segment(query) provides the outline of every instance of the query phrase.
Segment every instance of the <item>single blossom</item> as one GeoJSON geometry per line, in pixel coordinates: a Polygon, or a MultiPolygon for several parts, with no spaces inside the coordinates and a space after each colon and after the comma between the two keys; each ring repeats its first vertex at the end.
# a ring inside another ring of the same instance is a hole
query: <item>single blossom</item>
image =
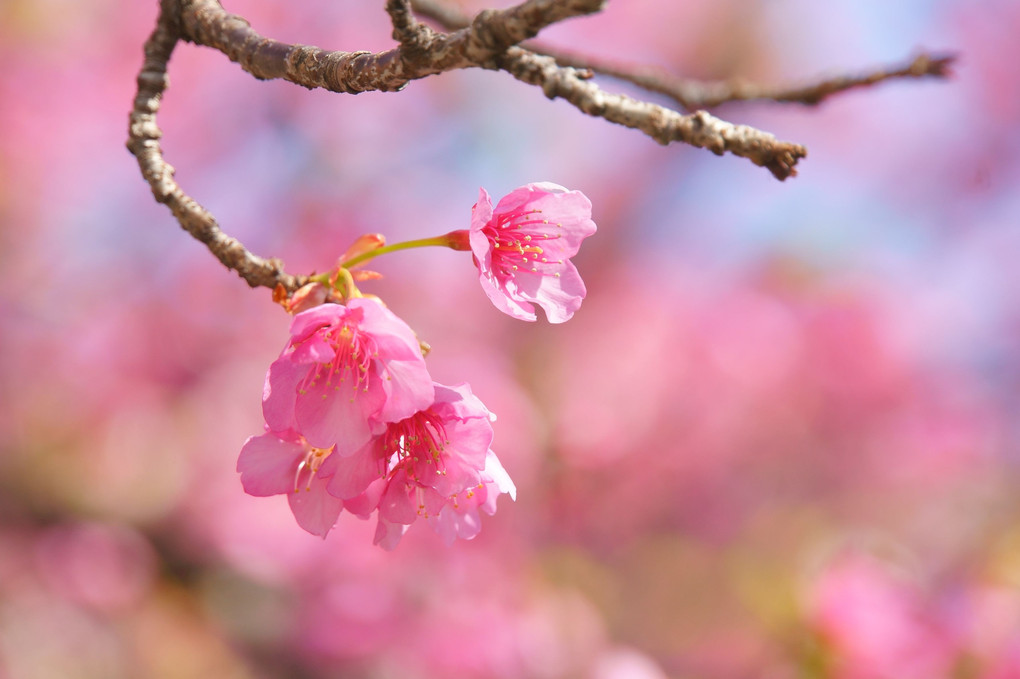
{"type": "Polygon", "coordinates": [[[488,193],[481,188],[478,202],[473,206],[469,241],[480,275],[482,289],[498,309],[518,319],[536,321],[534,303],[542,307],[550,323],[567,321],[579,307],[586,294],[584,283],[569,258],[577,254],[582,241],[597,230],[591,218],[591,202],[581,191],[570,191],[556,184],[541,182],[520,187],[502,198],[494,209],[488,193]]]}
{"type": "Polygon", "coordinates": [[[425,518],[448,546],[458,538],[472,540],[481,530],[479,508],[492,516],[496,510],[496,500],[500,494],[507,493],[516,500],[516,488],[495,454],[488,450],[485,467],[480,474],[479,483],[447,496],[443,496],[433,488],[427,487],[409,475],[406,466],[398,466],[382,484],[370,488],[370,493],[379,494],[378,523],[373,542],[388,550],[394,549],[411,524],[419,517],[425,518]]]}
{"type": "Polygon", "coordinates": [[[293,431],[275,433],[271,432],[249,438],[242,447],[237,464],[244,490],[250,495],[262,497],[286,493],[291,510],[300,527],[311,533],[324,538],[335,524],[343,506],[343,501],[330,495],[326,489],[330,478],[320,475],[322,464],[332,456],[333,451],[314,448],[299,434],[293,431]]]}
{"type": "Polygon", "coordinates": [[[289,342],[267,373],[263,398],[263,411],[268,428],[276,432],[291,430],[298,432],[315,448],[335,449],[339,455],[351,455],[371,440],[374,428],[409,417],[434,401],[434,390],[418,341],[409,326],[375,300],[356,298],[344,305],[324,304],[297,314],[292,321],[289,342]]]}
{"type": "Polygon", "coordinates": [[[489,448],[492,440],[491,415],[466,384],[452,387],[435,384],[436,400],[431,406],[399,422],[391,423],[367,445],[351,456],[330,458],[318,474],[329,478],[328,491],[342,500],[350,511],[364,518],[378,511],[377,543],[391,550],[409,526],[420,516],[429,519],[434,528],[450,543],[457,537],[469,539],[475,536],[480,528],[478,508],[494,514],[496,498],[502,492],[515,493],[512,482],[489,448]]]}
{"type": "Polygon", "coordinates": [[[479,508],[490,516],[495,513],[497,497],[503,493],[509,494],[512,500],[516,500],[516,487],[503,467],[495,453],[490,450],[487,454],[485,466],[480,476],[480,484],[449,497],[439,513],[428,517],[429,523],[448,545],[453,543],[456,538],[471,539],[481,530],[479,508]]]}

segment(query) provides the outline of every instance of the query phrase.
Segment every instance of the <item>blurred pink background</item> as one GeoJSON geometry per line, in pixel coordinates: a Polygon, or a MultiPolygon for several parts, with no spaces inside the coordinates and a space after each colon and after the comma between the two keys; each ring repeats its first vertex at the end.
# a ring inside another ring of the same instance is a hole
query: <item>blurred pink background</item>
{"type": "MultiPolygon", "coordinates": [[[[661,147],[638,133],[595,120],[502,74],[468,70],[413,83],[403,93],[342,96],[253,79],[212,49],[178,45],[161,117],[166,155],[183,186],[254,252],[284,259],[290,272],[325,271],[356,236],[377,230],[393,241],[465,228],[480,185],[497,197],[528,181],[553,181],[590,195],[599,229],[576,260],[590,292],[578,315],[564,326],[516,322],[491,308],[464,253],[418,250],[379,259],[384,281],[369,285],[432,346],[429,368],[441,383],[467,381],[497,416],[495,448],[519,487],[516,504],[504,497],[477,539],[446,548],[425,525],[415,525],[393,554],[370,545],[374,526],[345,514],[326,542],[300,531],[282,499],[245,496],[233,467],[243,440],[260,430],[264,372],[286,341],[288,319],[264,289],[252,291],[185,234],[151,195],[124,143],[134,81],[158,3],[133,0],[4,0],[0,5],[0,539],[0,678],[534,678],[1003,679],[1020,677],[1020,348],[1020,5],[1010,0],[609,2],[605,13],[549,29],[547,42],[702,78],[738,76],[775,83],[901,61],[919,48],[960,53],[952,81],[900,81],[836,97],[815,110],[793,105],[730,105],[716,114],[809,146],[798,177],[781,184],[749,162],[682,146],[661,147]]],[[[231,2],[225,5],[274,38],[337,49],[385,49],[392,45],[382,2],[231,2]]]]}

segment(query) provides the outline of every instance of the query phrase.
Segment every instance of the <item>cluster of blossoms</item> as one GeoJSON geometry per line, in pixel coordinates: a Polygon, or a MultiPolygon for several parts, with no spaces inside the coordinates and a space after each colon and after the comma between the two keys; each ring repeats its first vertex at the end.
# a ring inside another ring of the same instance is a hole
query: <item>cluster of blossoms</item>
{"type": "MultiPolygon", "coordinates": [[[[498,495],[506,492],[515,499],[516,488],[491,448],[493,416],[466,384],[447,386],[435,383],[427,371],[420,343],[410,327],[377,300],[358,294],[348,270],[354,263],[409,244],[384,247],[379,237],[340,264],[347,277],[340,303],[327,302],[328,295],[305,297],[291,324],[289,341],[267,374],[262,402],[267,433],[249,438],[241,450],[237,466],[245,492],[258,497],[285,493],[300,527],[325,538],[344,509],[361,518],[378,517],[375,542],[388,550],[395,547],[408,527],[421,516],[448,542],[473,538],[480,530],[479,510],[494,514],[498,495]]],[[[495,208],[484,189],[474,207],[470,229],[415,243],[472,251],[484,290],[498,309],[517,318],[535,321],[534,303],[542,307],[551,322],[565,322],[579,308],[586,289],[569,258],[577,253],[582,240],[595,232],[590,203],[582,193],[546,183],[524,185],[503,198],[495,208]]]]}

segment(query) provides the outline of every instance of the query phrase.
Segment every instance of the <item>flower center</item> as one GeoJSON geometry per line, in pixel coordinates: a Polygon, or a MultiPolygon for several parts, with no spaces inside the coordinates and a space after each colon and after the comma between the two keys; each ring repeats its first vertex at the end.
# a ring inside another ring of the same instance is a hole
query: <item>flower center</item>
{"type": "Polygon", "coordinates": [[[368,392],[371,373],[370,369],[372,361],[377,357],[371,337],[346,324],[342,324],[325,328],[319,331],[321,337],[334,349],[334,355],[331,360],[319,364],[318,368],[309,374],[309,386],[316,385],[322,379],[326,385],[332,384],[335,389],[340,389],[341,384],[350,380],[349,388],[354,391],[360,388],[368,392]]]}
{"type": "MultiPolygon", "coordinates": [[[[540,242],[557,239],[561,236],[552,232],[550,227],[563,228],[559,223],[551,224],[548,220],[534,216],[541,214],[541,210],[524,210],[518,209],[498,216],[489,230],[489,238],[493,245],[493,263],[504,275],[511,276],[519,270],[540,273],[539,266],[549,263],[540,242]]],[[[563,260],[554,260],[553,264],[562,264],[563,260]]],[[[560,276],[558,271],[546,275],[560,276]]]]}
{"type": "Polygon", "coordinates": [[[294,492],[300,492],[303,480],[304,490],[309,491],[311,488],[311,484],[322,464],[335,448],[325,449],[315,448],[309,447],[304,457],[299,463],[295,471],[294,486],[294,492]]]}
{"type": "Polygon", "coordinates": [[[442,454],[448,442],[442,420],[429,411],[422,411],[398,423],[390,424],[384,436],[383,449],[386,455],[393,463],[393,470],[403,464],[409,479],[417,481],[423,476],[445,473],[445,461],[442,454]]]}

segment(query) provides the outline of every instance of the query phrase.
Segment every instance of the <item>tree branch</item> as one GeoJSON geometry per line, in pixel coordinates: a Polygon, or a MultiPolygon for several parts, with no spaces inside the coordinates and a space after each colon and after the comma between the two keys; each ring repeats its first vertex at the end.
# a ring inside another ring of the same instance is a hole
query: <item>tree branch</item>
{"type": "Polygon", "coordinates": [[[680,141],[721,154],[729,152],[768,168],[779,180],[795,175],[795,163],[807,153],[801,145],[776,140],[774,136],[747,126],[732,125],[701,112],[685,118],[666,108],[607,93],[592,84],[584,84],[585,74],[575,69],[560,69],[552,59],[544,59],[512,45],[534,35],[551,23],[600,10],[604,0],[529,0],[505,10],[485,10],[451,34],[440,34],[409,16],[407,0],[388,0],[386,6],[394,25],[394,36],[401,44],[398,48],[375,54],[364,52],[330,52],[315,47],[288,45],[261,36],[242,18],[225,12],[217,0],[181,0],[184,39],[216,48],[258,78],[283,78],[309,88],[319,87],[338,92],[355,93],[368,90],[397,91],[410,81],[454,69],[477,67],[506,70],[522,81],[541,87],[549,98],[561,97],[588,114],[643,131],[661,144],[680,141]]]}
{"type": "Polygon", "coordinates": [[[156,201],[167,205],[182,227],[195,238],[205,244],[224,265],[235,271],[252,287],[262,286],[272,288],[280,285],[293,292],[307,280],[284,273],[281,261],[263,259],[251,253],[237,240],[223,233],[213,216],[180,188],[174,178],[174,169],[164,160],[159,141],[162,135],[156,120],[162,96],[168,85],[167,63],[180,37],[176,0],[162,0],[156,27],[144,46],[145,59],[137,80],[138,91],[129,118],[129,135],[127,147],[136,157],[143,176],[149,184],[156,201]]]}
{"type": "Polygon", "coordinates": [[[954,55],[935,55],[922,52],[903,64],[891,66],[882,66],[854,75],[842,75],[819,79],[805,84],[789,86],[771,86],[752,83],[739,79],[709,82],[678,78],[660,69],[645,67],[629,67],[596,58],[542,48],[534,51],[552,56],[559,64],[588,69],[612,77],[630,82],[644,89],[668,96],[684,109],[712,108],[731,101],[767,101],[816,105],[833,95],[857,88],[866,87],[892,79],[935,77],[945,78],[951,75],[950,68],[955,59],[954,55]]]}
{"type": "MultiPolygon", "coordinates": [[[[629,82],[647,90],[668,96],[688,112],[701,108],[712,108],[728,102],[758,100],[816,105],[828,97],[851,89],[870,86],[890,79],[932,77],[945,78],[951,75],[950,67],[955,60],[955,55],[935,55],[922,52],[900,66],[880,66],[857,75],[840,75],[793,86],[767,86],[736,79],[725,81],[702,81],[677,77],[661,69],[642,66],[630,66],[592,56],[552,48],[535,41],[525,47],[536,54],[552,57],[559,65],[597,73],[629,82]]],[[[421,15],[432,19],[448,30],[455,30],[469,24],[468,16],[453,6],[440,0],[412,0],[413,9],[421,15]]]]}
{"type": "Polygon", "coordinates": [[[670,109],[622,95],[606,93],[575,69],[559,67],[551,57],[537,55],[521,48],[510,48],[499,64],[518,79],[541,87],[548,98],[562,97],[586,114],[603,118],[611,122],[640,130],[663,145],[678,141],[709,150],[718,155],[728,152],[748,159],[757,165],[765,167],[780,181],[796,175],[795,164],[808,153],[804,146],[778,140],[772,135],[748,126],[731,124],[702,111],[687,115],[682,115],[670,109]]]}
{"type": "Polygon", "coordinates": [[[647,89],[671,95],[684,107],[708,106],[739,99],[764,99],[815,104],[835,93],[899,77],[947,76],[953,57],[922,54],[899,68],[875,70],[862,75],[832,78],[796,88],[766,88],[745,83],[697,83],[669,78],[660,72],[627,70],[613,64],[565,54],[544,55],[516,46],[555,22],[599,11],[606,0],[528,0],[504,10],[485,10],[471,20],[438,0],[386,0],[398,47],[381,53],[329,51],[317,47],[287,44],[259,35],[243,17],[226,12],[217,0],[161,0],[158,23],[145,45],[145,59],[137,80],[138,90],[130,116],[128,145],[157,201],[167,205],[181,226],[251,285],[294,292],[309,279],[287,274],[278,260],[267,260],[250,253],[239,241],[223,233],[213,216],[179,187],[173,169],[163,158],[156,116],[167,84],[167,64],[179,39],[216,48],[258,79],[282,78],[308,88],[323,88],[334,92],[391,91],[402,89],[409,81],[451,70],[474,67],[506,71],[523,82],[540,87],[549,99],[562,98],[586,114],[642,131],[663,145],[679,141],[720,154],[732,153],[769,169],[780,180],[796,175],[795,164],[807,154],[805,148],[748,126],[734,125],[700,111],[685,116],[671,109],[604,91],[589,80],[591,69],[635,82],[647,89]],[[412,9],[458,30],[442,34],[415,19],[412,9]]]}
{"type": "Polygon", "coordinates": [[[452,35],[440,35],[413,20],[407,1],[391,0],[388,9],[393,17],[396,38],[407,45],[381,54],[329,52],[314,47],[292,46],[259,36],[242,17],[227,13],[216,0],[161,0],[158,21],[144,48],[145,59],[137,80],[137,92],[129,118],[128,149],[134,156],[157,201],[167,205],[183,229],[205,245],[226,266],[235,271],[252,287],[282,288],[291,294],[310,280],[306,277],[286,274],[279,259],[266,260],[248,251],[240,242],[224,233],[211,213],[183,191],[174,178],[174,168],[163,159],[157,115],[163,94],[168,86],[167,64],[179,39],[217,47],[254,76],[265,79],[282,77],[301,85],[354,93],[368,89],[399,90],[408,80],[449,69],[480,65],[493,59],[507,45],[530,36],[549,23],[600,9],[604,0],[530,0],[505,12],[490,12],[478,18],[471,27],[452,35]]]}
{"type": "MultiPolygon", "coordinates": [[[[319,88],[342,93],[401,90],[409,81],[452,70],[473,67],[491,68],[493,59],[508,47],[532,36],[551,23],[601,10],[604,0],[530,0],[506,10],[488,10],[479,14],[469,26],[450,34],[440,34],[421,24],[410,25],[405,18],[395,31],[400,47],[380,53],[329,51],[316,47],[283,43],[263,36],[251,28],[247,20],[224,10],[218,0],[180,0],[182,39],[215,48],[260,80],[281,78],[310,89],[319,88]]],[[[401,13],[401,3],[386,6],[391,13],[401,13]]]]}

